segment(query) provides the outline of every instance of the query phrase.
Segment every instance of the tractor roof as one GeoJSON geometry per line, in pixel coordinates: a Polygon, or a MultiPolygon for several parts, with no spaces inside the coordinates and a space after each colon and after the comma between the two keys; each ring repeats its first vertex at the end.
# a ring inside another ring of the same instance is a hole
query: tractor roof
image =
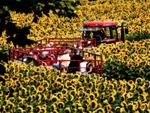
{"type": "Polygon", "coordinates": [[[117,24],[117,22],[109,22],[95,21],[85,21],[84,23],[83,21],[83,26],[92,27],[103,27],[116,26],[117,24]]]}

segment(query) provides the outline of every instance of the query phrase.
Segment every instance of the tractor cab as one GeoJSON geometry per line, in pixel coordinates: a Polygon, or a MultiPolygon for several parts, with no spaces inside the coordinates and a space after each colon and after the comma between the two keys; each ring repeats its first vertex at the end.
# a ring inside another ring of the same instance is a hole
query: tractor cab
{"type": "Polygon", "coordinates": [[[125,27],[123,22],[121,26],[118,26],[117,22],[109,22],[93,21],[86,21],[84,22],[83,23],[83,27],[78,30],[82,31],[82,38],[87,38],[87,39],[91,38],[92,40],[92,38],[96,39],[96,45],[99,45],[101,43],[114,43],[118,41],[123,41],[124,43],[125,39],[125,33],[128,33],[128,30],[123,27],[125,27]],[[120,32],[119,30],[120,28],[120,32]]]}

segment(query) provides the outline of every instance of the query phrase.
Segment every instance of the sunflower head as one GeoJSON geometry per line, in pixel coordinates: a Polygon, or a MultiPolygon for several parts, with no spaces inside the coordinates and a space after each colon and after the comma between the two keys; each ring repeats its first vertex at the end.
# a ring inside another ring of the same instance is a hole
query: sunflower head
{"type": "Polygon", "coordinates": [[[18,113],[24,113],[24,112],[23,108],[19,107],[16,111],[18,113]]]}
{"type": "Polygon", "coordinates": [[[58,102],[57,104],[57,108],[59,108],[63,109],[65,106],[63,102],[58,102]]]}
{"type": "Polygon", "coordinates": [[[58,97],[56,96],[52,96],[51,99],[52,103],[54,103],[58,101],[58,97]]]}
{"type": "Polygon", "coordinates": [[[43,92],[44,90],[44,86],[43,85],[39,85],[37,88],[38,92],[43,92]]]}
{"type": "Polygon", "coordinates": [[[25,83],[29,83],[30,79],[29,77],[24,77],[24,81],[25,83]]]}
{"type": "Polygon", "coordinates": [[[10,75],[6,74],[3,76],[2,75],[3,79],[5,79],[7,81],[11,80],[10,79],[10,75]]]}
{"type": "Polygon", "coordinates": [[[90,102],[90,106],[94,111],[98,106],[98,105],[97,101],[93,100],[90,102]]]}
{"type": "Polygon", "coordinates": [[[26,111],[29,112],[33,112],[33,106],[31,105],[27,105],[27,107],[26,111]]]}
{"type": "Polygon", "coordinates": [[[64,110],[65,113],[71,113],[71,109],[68,107],[67,106],[64,110]]]}
{"type": "Polygon", "coordinates": [[[89,98],[90,100],[94,100],[95,99],[95,95],[91,93],[90,95],[89,93],[89,98]]]}
{"type": "Polygon", "coordinates": [[[128,92],[127,95],[128,98],[133,98],[133,96],[134,96],[132,92],[128,92]]]}
{"type": "Polygon", "coordinates": [[[138,79],[137,77],[135,82],[137,86],[140,85],[142,85],[144,81],[143,79],[139,77],[138,79]]]}
{"type": "Polygon", "coordinates": [[[139,104],[141,105],[139,106],[141,111],[145,111],[147,109],[147,105],[145,103],[141,103],[143,104],[139,104]]]}
{"type": "Polygon", "coordinates": [[[106,112],[105,109],[104,109],[100,107],[97,109],[96,109],[94,113],[105,113],[106,112]]]}

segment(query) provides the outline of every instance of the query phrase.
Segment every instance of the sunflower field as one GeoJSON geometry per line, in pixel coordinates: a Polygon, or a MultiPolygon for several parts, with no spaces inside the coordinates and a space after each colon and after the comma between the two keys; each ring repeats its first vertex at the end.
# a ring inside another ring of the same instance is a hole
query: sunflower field
{"type": "Polygon", "coordinates": [[[4,64],[6,68],[6,73],[2,76],[6,83],[1,83],[0,91],[0,110],[4,112],[15,112],[20,113],[25,112],[29,113],[30,112],[38,112],[42,113],[51,112],[56,113],[58,112],[63,113],[67,112],[68,113],[75,112],[79,113],[80,112],[95,112],[93,113],[101,112],[105,113],[106,112],[133,112],[137,111],[141,112],[146,113],[150,112],[149,110],[150,106],[150,81],[143,78],[137,77],[135,81],[131,80],[126,81],[126,80],[107,79],[107,77],[102,77],[95,74],[87,74],[83,76],[79,71],[75,74],[68,74],[65,72],[61,73],[53,68],[47,68],[43,66],[37,67],[18,62],[13,62],[9,61],[8,64],[4,64]]]}
{"type": "MultiPolygon", "coordinates": [[[[33,22],[34,13],[27,14],[23,13],[18,13],[14,11],[10,11],[12,21],[19,28],[31,26],[30,33],[27,37],[35,41],[45,38],[76,38],[81,36],[81,32],[77,31],[82,26],[82,22],[88,20],[93,21],[97,20],[104,21],[116,21],[120,23],[125,20],[129,30],[128,39],[125,43],[119,42],[115,44],[102,44],[97,47],[85,49],[85,51],[102,55],[104,60],[104,72],[101,76],[95,73],[83,75],[79,72],[74,74],[65,72],[61,72],[52,67],[36,66],[17,61],[0,62],[6,69],[6,72],[2,75],[0,75],[0,112],[5,113],[82,113],[86,112],[93,113],[150,113],[150,50],[149,52],[150,44],[150,4],[149,0],[80,0],[81,4],[77,6],[75,12],[78,16],[70,18],[62,16],[60,17],[49,10],[49,17],[43,13],[41,18],[40,16],[37,23],[33,22]]],[[[11,43],[7,43],[8,36],[4,30],[0,38],[0,51],[5,51],[15,46],[11,43]]]]}

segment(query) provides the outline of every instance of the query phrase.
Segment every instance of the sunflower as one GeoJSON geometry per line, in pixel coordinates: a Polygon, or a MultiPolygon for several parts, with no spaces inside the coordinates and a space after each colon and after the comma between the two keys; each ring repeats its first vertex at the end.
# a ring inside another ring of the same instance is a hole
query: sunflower
{"type": "Polygon", "coordinates": [[[92,93],[88,95],[89,100],[94,100],[95,99],[95,95],[92,93]]]}
{"type": "Polygon", "coordinates": [[[134,96],[132,92],[128,92],[127,94],[127,98],[133,98],[133,96],[134,96]]]}
{"type": "Polygon", "coordinates": [[[106,113],[105,110],[106,109],[100,108],[97,109],[93,112],[96,113],[106,113]]]}
{"type": "Polygon", "coordinates": [[[147,97],[150,95],[146,92],[143,92],[142,96],[143,96],[144,101],[147,101],[147,97]]]}
{"type": "Polygon", "coordinates": [[[116,95],[117,93],[117,92],[114,88],[111,93],[113,94],[111,95],[116,95]]]}
{"type": "Polygon", "coordinates": [[[135,84],[134,84],[133,80],[130,80],[126,83],[130,86],[130,90],[133,90],[135,88],[135,84]]]}
{"type": "Polygon", "coordinates": [[[49,88],[50,85],[48,81],[47,80],[43,80],[42,83],[42,84],[45,88],[49,88]]]}
{"type": "Polygon", "coordinates": [[[117,106],[115,109],[116,112],[121,113],[123,112],[122,108],[117,106]]]}
{"type": "Polygon", "coordinates": [[[33,106],[31,105],[27,105],[27,112],[33,112],[33,106]]]}
{"type": "Polygon", "coordinates": [[[126,94],[126,88],[121,88],[121,95],[125,96],[126,94]]]}
{"type": "MultiPolygon", "coordinates": [[[[84,100],[82,103],[82,106],[86,112],[90,107],[88,101],[84,100]]],[[[92,105],[91,106],[92,108],[92,105]]]]}
{"type": "Polygon", "coordinates": [[[140,113],[140,111],[134,111],[134,113],[140,113]]]}
{"type": "Polygon", "coordinates": [[[137,85],[141,85],[143,83],[143,79],[139,77],[140,78],[136,78],[135,84],[137,85]]]}
{"type": "Polygon", "coordinates": [[[72,89],[69,93],[70,95],[75,96],[76,96],[77,93],[75,87],[73,91],[72,89]]]}
{"type": "Polygon", "coordinates": [[[63,102],[58,102],[57,104],[57,108],[62,108],[62,110],[65,106],[63,102]]]}
{"type": "Polygon", "coordinates": [[[108,97],[108,101],[109,103],[113,103],[115,101],[115,97],[116,96],[112,95],[108,97]]]}
{"type": "Polygon", "coordinates": [[[5,100],[4,102],[6,105],[11,104],[13,103],[9,100],[5,100]]]}
{"type": "Polygon", "coordinates": [[[78,107],[77,110],[77,112],[82,113],[84,112],[84,108],[82,107],[78,107]]]}
{"type": "Polygon", "coordinates": [[[56,77],[56,81],[61,83],[62,81],[62,77],[58,77],[57,79],[56,77]]]}
{"type": "Polygon", "coordinates": [[[0,97],[4,96],[4,93],[1,89],[0,93],[0,97]]]}
{"type": "Polygon", "coordinates": [[[136,111],[138,109],[139,105],[137,101],[133,101],[135,102],[132,102],[133,110],[136,111]]]}
{"type": "Polygon", "coordinates": [[[64,110],[65,113],[71,113],[71,111],[70,107],[66,107],[64,110]]]}
{"type": "Polygon", "coordinates": [[[33,109],[34,112],[39,112],[41,110],[41,106],[37,105],[39,106],[35,106],[33,109]]]}
{"type": "Polygon", "coordinates": [[[112,108],[110,104],[108,103],[106,106],[106,110],[110,112],[112,111],[112,108]]]}
{"type": "Polygon", "coordinates": [[[43,92],[44,90],[44,86],[43,85],[39,85],[37,88],[38,92],[43,92]]]}
{"type": "Polygon", "coordinates": [[[17,108],[16,112],[20,113],[24,113],[24,112],[23,108],[19,107],[20,108],[17,108]]]}
{"type": "Polygon", "coordinates": [[[44,105],[42,108],[41,106],[40,112],[43,113],[48,113],[46,111],[46,107],[44,105]]]}
{"type": "Polygon", "coordinates": [[[98,106],[98,105],[97,101],[93,100],[90,102],[90,106],[94,111],[98,106]]]}
{"type": "Polygon", "coordinates": [[[69,91],[65,88],[61,91],[63,95],[66,95],[68,92],[69,91]]]}
{"type": "Polygon", "coordinates": [[[42,98],[42,95],[41,94],[37,94],[36,96],[36,100],[38,100],[40,102],[42,98]]]}
{"type": "Polygon", "coordinates": [[[104,100],[105,98],[105,93],[103,91],[100,95],[100,99],[104,100]]]}
{"type": "Polygon", "coordinates": [[[25,83],[29,83],[30,79],[29,77],[24,77],[24,79],[25,83]]]}
{"type": "Polygon", "coordinates": [[[51,113],[59,113],[57,109],[54,109],[54,111],[53,109],[51,113]]]}
{"type": "Polygon", "coordinates": [[[141,103],[143,104],[139,104],[141,105],[139,106],[141,111],[147,110],[146,109],[147,107],[145,103],[141,103]]]}
{"type": "Polygon", "coordinates": [[[71,111],[73,113],[77,113],[77,109],[76,108],[72,108],[71,111]]]}
{"type": "Polygon", "coordinates": [[[27,94],[27,89],[22,86],[21,88],[22,94],[23,95],[27,94]]]}
{"type": "Polygon", "coordinates": [[[9,81],[10,77],[10,75],[6,74],[5,73],[3,77],[2,75],[3,79],[6,79],[4,80],[9,81]]]}
{"type": "Polygon", "coordinates": [[[70,101],[73,101],[74,100],[74,96],[72,95],[70,95],[68,96],[70,101]]]}
{"type": "Polygon", "coordinates": [[[61,78],[65,79],[67,76],[68,75],[64,72],[61,73],[61,78]]]}
{"type": "Polygon", "coordinates": [[[58,101],[58,97],[53,95],[50,99],[53,103],[58,101]]]}

